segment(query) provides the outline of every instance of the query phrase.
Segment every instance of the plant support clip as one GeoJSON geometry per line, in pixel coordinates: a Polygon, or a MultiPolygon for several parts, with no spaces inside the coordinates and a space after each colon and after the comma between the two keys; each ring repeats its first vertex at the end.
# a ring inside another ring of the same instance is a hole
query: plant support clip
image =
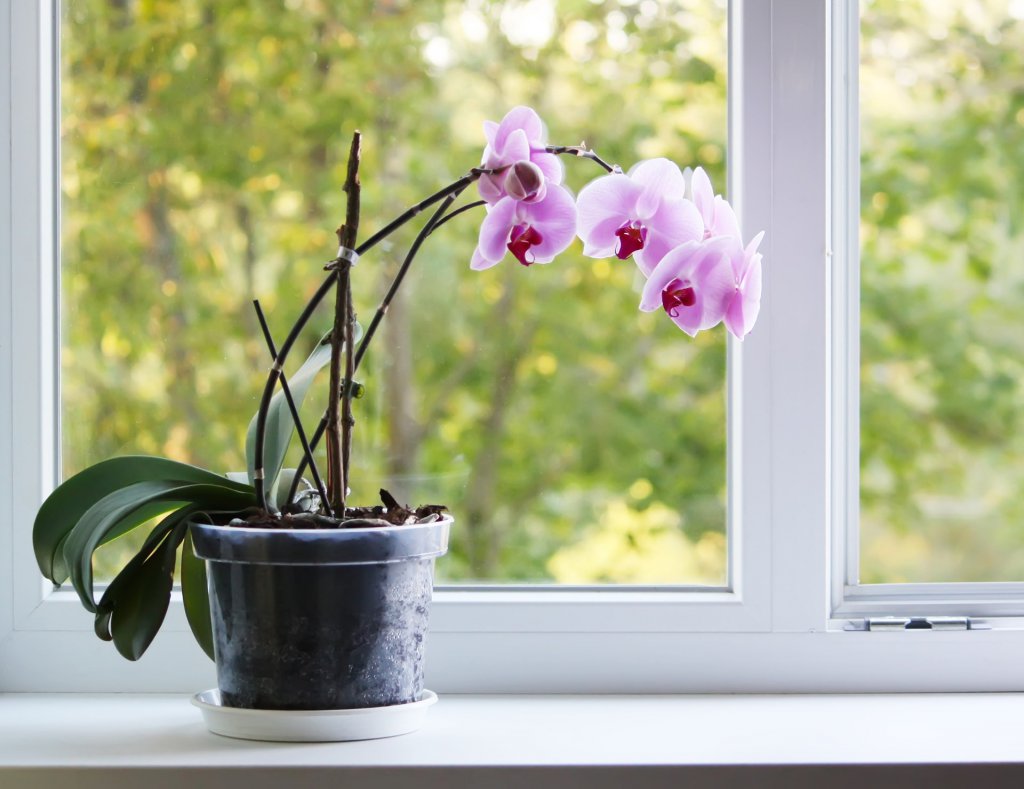
{"type": "Polygon", "coordinates": [[[341,262],[348,261],[350,267],[354,267],[357,263],[360,257],[358,252],[354,249],[344,246],[340,246],[337,253],[336,257],[325,265],[325,270],[336,270],[341,262]]]}

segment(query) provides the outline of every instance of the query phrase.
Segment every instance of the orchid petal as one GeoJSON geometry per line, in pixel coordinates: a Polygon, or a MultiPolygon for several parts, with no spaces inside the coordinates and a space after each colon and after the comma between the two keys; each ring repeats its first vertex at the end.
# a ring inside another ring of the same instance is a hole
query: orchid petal
{"type": "Polygon", "coordinates": [[[496,263],[504,257],[506,252],[506,246],[516,213],[516,203],[512,198],[504,197],[491,208],[481,225],[479,236],[478,250],[484,259],[496,263]]]}
{"type": "Polygon", "coordinates": [[[665,237],[675,246],[693,240],[702,240],[704,229],[703,222],[696,207],[691,201],[683,199],[670,199],[662,202],[655,214],[651,217],[648,226],[652,232],[665,237]]]}
{"type": "Polygon", "coordinates": [[[706,228],[712,227],[714,222],[714,191],[709,177],[702,167],[697,167],[694,172],[691,183],[692,198],[702,217],[706,228]]]}
{"type": "Polygon", "coordinates": [[[764,235],[763,230],[750,241],[746,248],[742,248],[740,240],[736,237],[730,246],[729,253],[731,258],[734,277],[737,287],[742,287],[750,268],[757,249],[764,235]]]}
{"type": "Polygon", "coordinates": [[[543,240],[531,249],[538,263],[546,263],[565,250],[572,242],[576,234],[576,205],[572,194],[563,186],[551,184],[543,201],[529,204],[521,203],[516,213],[541,233],[543,240]]]}
{"type": "Polygon", "coordinates": [[[585,244],[603,248],[607,245],[604,239],[591,238],[596,228],[611,219],[616,219],[617,223],[613,230],[632,219],[636,201],[642,189],[627,176],[620,174],[610,174],[598,178],[592,181],[581,190],[577,202],[578,219],[577,230],[585,244]]]}
{"type": "Polygon", "coordinates": [[[471,260],[470,267],[473,270],[480,271],[488,269],[496,265],[501,261],[499,260],[488,260],[481,255],[478,247],[474,252],[471,260]]]}
{"type": "Polygon", "coordinates": [[[493,147],[495,137],[499,127],[499,124],[493,121],[485,120],[483,123],[483,131],[489,147],[493,147]]]}
{"type": "Polygon", "coordinates": [[[515,129],[507,137],[503,146],[497,149],[500,153],[503,165],[511,165],[518,161],[530,159],[530,145],[526,132],[521,129],[515,129]]]}
{"type": "Polygon", "coordinates": [[[540,142],[544,136],[544,126],[538,114],[531,108],[524,106],[517,106],[510,110],[504,117],[495,131],[494,147],[499,150],[504,150],[506,140],[515,130],[522,130],[528,140],[540,142]]]}
{"type": "Polygon", "coordinates": [[[605,258],[614,255],[619,242],[616,233],[623,223],[620,217],[613,216],[601,221],[591,229],[585,239],[581,234],[584,244],[583,253],[585,257],[598,258],[605,258]]]}
{"type": "Polygon", "coordinates": [[[703,242],[689,241],[666,254],[652,272],[643,289],[640,306],[641,311],[653,311],[662,306],[662,293],[674,279],[686,281],[694,290],[695,301],[691,306],[679,309],[670,316],[679,327],[692,336],[698,331],[715,325],[723,319],[729,299],[735,288],[730,264],[727,259],[728,239],[714,239],[703,242]]]}
{"type": "Polygon", "coordinates": [[[732,266],[727,254],[727,247],[707,241],[704,245],[704,254],[694,270],[693,278],[698,284],[698,291],[703,307],[699,328],[703,330],[713,327],[723,320],[736,290],[735,281],[732,274],[732,266]]]}
{"type": "Polygon", "coordinates": [[[749,243],[745,249],[744,252],[747,257],[752,257],[759,247],[765,235],[765,231],[760,231],[749,243]]]}
{"type": "Polygon", "coordinates": [[[644,247],[633,254],[633,258],[638,267],[645,277],[649,277],[660,262],[668,253],[680,245],[674,244],[665,236],[655,232],[648,232],[644,247]]]}
{"type": "Polygon", "coordinates": [[[702,317],[705,309],[703,296],[698,292],[696,292],[693,306],[680,308],[674,313],[669,313],[669,318],[682,330],[693,338],[702,328],[702,317]]]}
{"type": "Polygon", "coordinates": [[[711,224],[709,228],[713,236],[727,236],[740,237],[739,225],[734,211],[729,203],[719,195],[714,198],[711,224]]]}
{"type": "Polygon", "coordinates": [[[634,258],[644,275],[649,275],[664,255],[672,249],[688,241],[698,241],[703,239],[703,224],[699,212],[691,201],[679,198],[664,200],[648,223],[648,235],[644,248],[635,253],[634,258]]]}
{"type": "Polygon", "coordinates": [[[751,258],[744,281],[734,294],[725,315],[726,328],[737,338],[742,339],[750,332],[759,314],[762,283],[761,255],[755,253],[751,258]]]}
{"type": "MultiPolygon", "coordinates": [[[[490,204],[495,203],[505,195],[504,186],[505,172],[497,172],[499,173],[482,175],[478,182],[478,189],[482,198],[490,204]]],[[[489,146],[485,150],[481,165],[485,169],[499,169],[504,167],[508,164],[489,146]]]]}
{"type": "Polygon", "coordinates": [[[729,301],[734,291],[730,262],[726,259],[725,248],[720,244],[705,242],[697,253],[690,257],[687,264],[680,273],[680,278],[685,278],[693,289],[693,303],[688,307],[681,305],[668,312],[670,318],[679,328],[692,337],[702,330],[711,328],[723,320],[729,301]]]}
{"type": "Polygon", "coordinates": [[[504,177],[501,175],[483,175],[478,182],[478,190],[481,197],[489,204],[495,204],[505,196],[504,189],[504,177]]]}
{"type": "Polygon", "coordinates": [[[637,218],[645,220],[654,214],[662,200],[666,198],[682,198],[685,192],[685,181],[679,167],[673,162],[664,158],[656,158],[640,162],[630,169],[629,176],[632,181],[643,188],[636,204],[637,218]]]}
{"type": "Polygon", "coordinates": [[[530,156],[530,161],[538,166],[550,182],[556,184],[560,184],[564,177],[564,166],[559,156],[536,150],[532,150],[530,156]]]}
{"type": "Polygon", "coordinates": [[[648,313],[662,307],[661,294],[665,287],[674,279],[678,277],[690,267],[691,261],[701,250],[702,244],[696,241],[690,241],[672,250],[663,257],[652,271],[643,289],[639,309],[648,313]]]}

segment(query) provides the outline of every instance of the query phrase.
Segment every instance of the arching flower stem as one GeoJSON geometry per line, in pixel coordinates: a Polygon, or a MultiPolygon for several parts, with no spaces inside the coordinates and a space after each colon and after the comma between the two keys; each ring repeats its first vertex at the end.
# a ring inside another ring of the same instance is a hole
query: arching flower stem
{"type": "MultiPolygon", "coordinates": [[[[456,216],[487,203],[479,200],[463,206],[449,214],[445,213],[462,191],[482,176],[497,172],[483,168],[473,168],[466,175],[407,210],[356,248],[360,256],[426,209],[439,201],[444,201],[420,231],[374,316],[356,350],[352,373],[343,384],[345,390],[341,395],[347,399],[354,374],[358,368],[389,306],[425,239],[439,227],[456,216]]],[[[274,370],[282,366],[292,345],[316,307],[330,289],[336,272],[332,271],[330,276],[315,294],[290,332],[270,374],[261,404],[257,425],[256,454],[257,471],[262,475],[263,442],[266,415],[278,373],[274,370]]],[[[569,155],[592,160],[608,173],[621,172],[621,168],[608,163],[592,150],[582,144],[575,146],[546,146],[546,152],[558,155],[569,155]]],[[[329,415],[325,412],[309,443],[311,450],[315,450],[326,429],[329,415]]],[[[307,460],[304,456],[294,477],[286,501],[290,503],[296,494],[299,481],[307,465],[307,460]]],[[[254,479],[258,501],[263,501],[267,511],[272,511],[261,476],[254,479]]],[[[340,262],[336,258],[329,265],[340,262]]]]}
{"type": "Polygon", "coordinates": [[[452,219],[461,214],[475,208],[487,205],[486,201],[482,200],[478,200],[460,207],[454,211],[444,216],[430,227],[427,235],[431,234],[441,226],[445,224],[452,219]]]}
{"type": "MultiPolygon", "coordinates": [[[[271,400],[283,367],[295,343],[316,309],[336,283],[337,271],[332,270],[305,306],[280,347],[265,383],[257,416],[256,434],[254,447],[255,463],[253,482],[257,501],[267,512],[276,513],[277,509],[271,500],[264,478],[265,473],[264,460],[266,426],[271,400]]],[[[357,247],[356,252],[361,256],[427,208],[453,194],[459,193],[482,176],[492,171],[480,168],[473,168],[464,176],[408,209],[357,247]]],[[[311,447],[315,447],[317,439],[310,441],[311,447]]],[[[335,258],[329,265],[339,262],[335,258]]]]}
{"type": "Polygon", "coordinates": [[[621,166],[609,164],[592,150],[586,147],[585,142],[575,146],[547,146],[545,150],[549,153],[556,154],[567,154],[582,158],[590,159],[596,163],[609,173],[618,172],[622,172],[621,166]]]}

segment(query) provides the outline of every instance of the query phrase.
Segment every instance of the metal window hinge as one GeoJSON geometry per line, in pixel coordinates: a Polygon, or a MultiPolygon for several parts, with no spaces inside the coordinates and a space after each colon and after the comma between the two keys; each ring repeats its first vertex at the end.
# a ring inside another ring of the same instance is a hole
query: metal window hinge
{"type": "Polygon", "coordinates": [[[982,629],[967,616],[941,616],[927,617],[923,616],[897,617],[873,617],[848,622],[844,630],[875,631],[924,630],[952,631],[959,631],[975,629],[982,629]]]}

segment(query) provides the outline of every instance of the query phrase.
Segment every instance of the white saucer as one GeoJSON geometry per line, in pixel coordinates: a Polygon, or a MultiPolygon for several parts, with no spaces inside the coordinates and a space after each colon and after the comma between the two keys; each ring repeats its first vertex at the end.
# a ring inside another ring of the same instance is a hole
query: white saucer
{"type": "Polygon", "coordinates": [[[439,699],[434,692],[425,689],[417,702],[390,706],[354,709],[297,711],[287,710],[263,710],[229,707],[222,705],[219,689],[211,689],[194,695],[190,702],[201,710],[210,732],[229,737],[252,740],[292,742],[328,742],[362,740],[390,737],[412,732],[420,728],[428,710],[439,699]]]}

